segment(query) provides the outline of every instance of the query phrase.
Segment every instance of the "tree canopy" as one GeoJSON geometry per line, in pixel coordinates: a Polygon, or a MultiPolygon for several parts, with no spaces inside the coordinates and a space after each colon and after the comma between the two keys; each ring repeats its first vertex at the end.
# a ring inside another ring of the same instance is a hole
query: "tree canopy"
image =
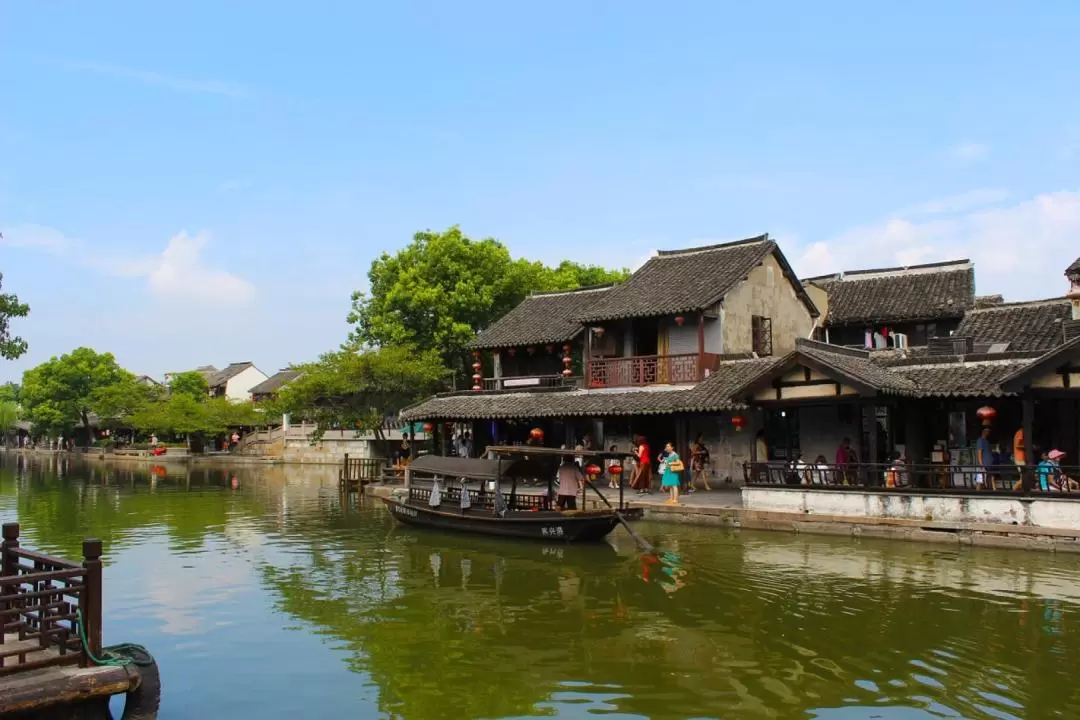
{"type": "Polygon", "coordinates": [[[264,413],[259,413],[251,403],[234,403],[225,398],[196,397],[186,393],[174,393],[144,406],[127,418],[127,423],[132,427],[143,432],[184,435],[202,434],[215,435],[225,433],[231,428],[244,426],[249,427],[265,424],[266,420],[264,413]]]}
{"type": "Polygon", "coordinates": [[[266,405],[267,414],[281,412],[302,415],[316,424],[316,438],[332,428],[352,428],[359,432],[381,433],[385,417],[438,389],[446,373],[435,350],[420,351],[410,346],[401,345],[374,349],[350,346],[325,354],[316,362],[294,367],[301,374],[281,390],[277,399],[266,405]]]}
{"type": "Polygon", "coordinates": [[[169,383],[169,392],[175,395],[186,395],[195,399],[201,402],[208,398],[209,388],[207,379],[201,372],[192,370],[179,373],[173,377],[169,383]]]}
{"type": "Polygon", "coordinates": [[[410,244],[393,255],[385,253],[373,262],[368,274],[370,289],[368,293],[354,292],[348,322],[355,326],[350,338],[355,343],[385,347],[404,344],[433,349],[445,365],[456,370],[464,369],[464,348],[477,333],[513,308],[531,292],[568,289],[623,280],[629,275],[626,270],[611,270],[564,261],[555,269],[538,262],[512,258],[508,249],[495,238],[471,240],[456,225],[443,232],[418,232],[410,244]]]}
{"type": "MultiPolygon", "coordinates": [[[[89,414],[98,412],[98,407],[106,397],[116,403],[115,385],[121,384],[130,389],[136,382],[132,374],[121,368],[111,353],[98,353],[91,348],[80,347],[68,354],[53,358],[25,372],[22,385],[22,403],[28,417],[41,430],[68,430],[81,423],[86,427],[90,426],[89,414]]],[[[103,408],[107,414],[111,412],[107,401],[103,408]]]]}
{"type": "MultiPolygon", "coordinates": [[[[10,319],[26,317],[29,313],[29,308],[27,304],[20,303],[16,295],[0,293],[0,357],[12,360],[16,359],[25,353],[28,346],[25,340],[18,336],[13,336],[10,331],[9,323],[10,319]]],[[[3,276],[0,272],[0,288],[2,288],[3,276]]]]}
{"type": "Polygon", "coordinates": [[[0,435],[14,429],[19,418],[19,407],[13,402],[4,400],[0,400],[0,435]]]}

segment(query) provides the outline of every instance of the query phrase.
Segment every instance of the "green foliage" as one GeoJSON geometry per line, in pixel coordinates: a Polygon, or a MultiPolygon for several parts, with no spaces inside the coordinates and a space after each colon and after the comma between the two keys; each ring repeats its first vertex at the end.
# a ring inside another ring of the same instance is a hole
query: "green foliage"
{"type": "Polygon", "coordinates": [[[446,374],[437,353],[432,350],[423,352],[404,345],[369,349],[350,347],[324,354],[319,361],[296,367],[302,374],[282,389],[277,400],[267,407],[267,414],[283,412],[305,417],[317,425],[316,438],[331,428],[355,428],[357,432],[381,433],[384,417],[437,390],[446,374]]]}
{"type": "Polygon", "coordinates": [[[69,430],[81,422],[88,426],[90,412],[96,412],[95,404],[108,394],[112,386],[122,383],[134,383],[134,377],[119,366],[111,353],[99,353],[89,348],[81,347],[66,355],[55,357],[25,372],[23,378],[21,400],[27,416],[40,431],[69,430]]]}
{"type": "Polygon", "coordinates": [[[199,401],[205,401],[208,397],[209,389],[207,380],[203,373],[196,371],[187,371],[178,374],[173,377],[169,384],[169,391],[174,394],[185,394],[199,401]]]}
{"type": "Polygon", "coordinates": [[[17,405],[21,403],[21,385],[12,382],[0,384],[0,402],[11,402],[17,405]]]}
{"type": "Polygon", "coordinates": [[[149,433],[188,435],[199,434],[215,435],[225,433],[228,429],[242,426],[249,427],[265,424],[264,415],[257,412],[251,403],[234,403],[224,398],[210,398],[200,400],[186,393],[171,393],[168,397],[148,404],[129,418],[130,425],[138,430],[149,433]]]}
{"type": "Polygon", "coordinates": [[[162,387],[144,384],[138,381],[134,375],[126,371],[122,371],[116,382],[96,389],[91,395],[90,406],[99,418],[99,426],[104,427],[118,427],[127,426],[130,417],[162,396],[162,387]]]}
{"type": "Polygon", "coordinates": [[[19,418],[19,407],[13,402],[0,400],[0,435],[14,429],[19,418]]]}
{"type": "Polygon", "coordinates": [[[459,371],[465,368],[464,349],[477,333],[513,308],[531,292],[567,289],[622,280],[629,276],[626,270],[612,271],[565,261],[555,268],[522,259],[514,260],[505,246],[496,239],[471,240],[455,226],[442,233],[428,231],[417,233],[409,245],[394,255],[384,253],[369,269],[370,293],[354,292],[348,322],[356,326],[349,339],[358,344],[380,346],[408,345],[435,350],[447,366],[459,371]]]}
{"type": "MultiPolygon", "coordinates": [[[[10,318],[25,318],[29,313],[29,308],[27,304],[20,303],[16,295],[0,293],[0,357],[13,360],[24,354],[28,347],[26,342],[20,337],[11,335],[9,325],[10,318]]],[[[0,272],[0,287],[2,287],[3,276],[0,272]]]]}

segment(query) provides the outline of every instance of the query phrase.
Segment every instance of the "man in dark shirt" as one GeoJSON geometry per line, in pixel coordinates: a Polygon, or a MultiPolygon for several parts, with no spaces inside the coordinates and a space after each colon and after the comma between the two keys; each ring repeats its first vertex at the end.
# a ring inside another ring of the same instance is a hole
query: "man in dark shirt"
{"type": "Polygon", "coordinates": [[[993,465],[993,454],[989,439],[991,431],[991,427],[987,426],[982,428],[981,434],[976,444],[976,460],[977,470],[975,476],[975,483],[976,489],[984,489],[990,469],[993,465]]]}

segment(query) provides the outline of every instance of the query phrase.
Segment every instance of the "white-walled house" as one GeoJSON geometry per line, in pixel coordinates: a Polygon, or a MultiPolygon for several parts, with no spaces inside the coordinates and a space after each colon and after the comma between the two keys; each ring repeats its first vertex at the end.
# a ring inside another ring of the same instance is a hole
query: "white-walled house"
{"type": "Polygon", "coordinates": [[[268,376],[250,362],[239,362],[230,364],[207,380],[211,397],[225,397],[233,402],[251,401],[251,389],[267,380],[268,376]]]}

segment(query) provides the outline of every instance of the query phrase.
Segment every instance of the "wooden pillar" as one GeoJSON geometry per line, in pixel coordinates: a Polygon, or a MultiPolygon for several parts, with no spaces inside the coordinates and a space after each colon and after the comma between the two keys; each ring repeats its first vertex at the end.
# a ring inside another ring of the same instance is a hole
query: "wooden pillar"
{"type": "MultiPolygon", "coordinates": [[[[2,567],[0,567],[0,575],[5,576],[12,576],[16,574],[17,559],[13,555],[9,555],[8,550],[14,550],[19,548],[20,524],[15,522],[2,524],[2,544],[0,544],[0,557],[2,557],[2,567]]],[[[14,591],[16,588],[9,588],[9,591],[14,591]]]]}
{"type": "Polygon", "coordinates": [[[1024,490],[1030,490],[1033,482],[1033,476],[1030,469],[1039,463],[1039,458],[1036,454],[1036,445],[1034,437],[1034,399],[1031,394],[1030,390],[1026,390],[1021,398],[1022,412],[1022,424],[1025,460],[1025,467],[1023,472],[1024,490]]]}
{"type": "Polygon", "coordinates": [[[704,358],[705,336],[705,315],[703,310],[699,314],[698,337],[698,353],[697,378],[699,381],[704,379],[704,358]]]}
{"type": "Polygon", "coordinates": [[[99,539],[86,539],[83,543],[83,553],[84,583],[80,600],[80,608],[84,629],[88,644],[84,650],[83,667],[93,664],[87,654],[100,658],[102,654],[102,564],[101,560],[102,544],[99,539]]]}

